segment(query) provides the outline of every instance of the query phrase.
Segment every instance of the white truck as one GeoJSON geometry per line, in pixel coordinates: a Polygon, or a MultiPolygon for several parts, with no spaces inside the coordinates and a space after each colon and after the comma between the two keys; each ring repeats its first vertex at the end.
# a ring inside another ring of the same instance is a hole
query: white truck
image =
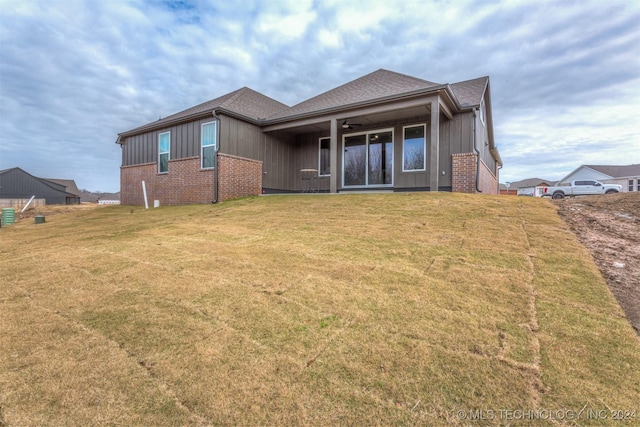
{"type": "Polygon", "coordinates": [[[574,180],[567,186],[561,186],[545,187],[543,190],[543,197],[551,197],[554,199],[561,199],[565,197],[571,197],[583,195],[588,195],[611,194],[620,192],[622,189],[622,185],[612,184],[604,184],[595,180],[574,180]]]}

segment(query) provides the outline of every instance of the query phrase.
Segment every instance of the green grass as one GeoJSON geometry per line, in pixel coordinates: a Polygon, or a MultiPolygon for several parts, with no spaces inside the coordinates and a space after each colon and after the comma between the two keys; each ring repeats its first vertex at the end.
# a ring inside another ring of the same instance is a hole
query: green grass
{"type": "MultiPolygon", "coordinates": [[[[589,256],[567,229],[550,202],[537,199],[424,193],[319,196],[276,196],[244,199],[218,204],[148,209],[113,206],[54,215],[38,226],[26,220],[0,230],[0,425],[326,425],[417,424],[432,425],[553,424],[552,420],[509,419],[506,410],[583,412],[581,418],[558,420],[570,425],[593,425],[588,411],[637,410],[640,391],[640,343],[589,256]],[[465,419],[458,411],[485,411],[483,420],[465,419]]],[[[620,425],[609,416],[604,424],[620,425]]]]}

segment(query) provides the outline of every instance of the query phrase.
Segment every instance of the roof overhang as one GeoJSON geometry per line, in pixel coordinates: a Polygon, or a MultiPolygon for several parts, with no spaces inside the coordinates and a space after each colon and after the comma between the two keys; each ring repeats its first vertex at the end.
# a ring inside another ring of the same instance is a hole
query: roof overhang
{"type": "Polygon", "coordinates": [[[439,86],[438,90],[421,91],[380,99],[321,110],[274,120],[267,119],[263,125],[263,132],[300,129],[306,127],[328,128],[328,123],[332,120],[340,120],[378,122],[384,121],[385,118],[412,117],[424,114],[429,111],[431,102],[438,102],[441,111],[449,120],[453,119],[454,111],[459,111],[460,109],[453,96],[449,93],[450,89],[446,86],[439,86]]]}
{"type": "Polygon", "coordinates": [[[314,128],[318,130],[328,128],[328,124],[332,119],[341,120],[357,118],[364,121],[365,116],[379,118],[391,115],[395,117],[410,117],[424,112],[424,108],[437,99],[441,113],[451,121],[454,113],[473,109],[473,107],[461,107],[449,84],[444,84],[422,89],[370,100],[343,105],[272,119],[259,119],[251,118],[227,109],[219,107],[170,120],[164,120],[160,123],[151,123],[119,134],[116,143],[121,145],[126,142],[126,138],[148,132],[155,131],[203,118],[219,115],[227,115],[261,127],[266,132],[283,130],[292,131],[296,129],[314,128]]]}

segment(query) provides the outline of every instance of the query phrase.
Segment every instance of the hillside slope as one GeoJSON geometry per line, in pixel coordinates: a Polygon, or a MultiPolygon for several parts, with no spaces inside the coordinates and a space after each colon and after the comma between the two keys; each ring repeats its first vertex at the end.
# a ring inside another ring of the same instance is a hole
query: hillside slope
{"type": "Polygon", "coordinates": [[[595,416],[609,415],[604,422],[614,424],[612,409],[630,412],[618,414],[637,418],[637,397],[640,393],[640,343],[588,253],[559,217],[552,203],[538,199],[426,193],[257,197],[219,204],[149,209],[113,206],[50,216],[44,225],[24,221],[0,230],[0,373],[0,425],[322,425],[423,424],[430,425],[591,423],[595,416]]]}

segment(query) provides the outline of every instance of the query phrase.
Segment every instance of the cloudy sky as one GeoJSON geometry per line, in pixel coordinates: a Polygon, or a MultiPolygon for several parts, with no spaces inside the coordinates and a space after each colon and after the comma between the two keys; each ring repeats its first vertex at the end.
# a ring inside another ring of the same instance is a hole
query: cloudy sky
{"type": "Polygon", "coordinates": [[[441,83],[450,83],[490,75],[496,141],[504,163],[500,182],[536,177],[558,180],[582,164],[640,164],[640,0],[473,1],[279,0],[226,0],[0,0],[0,170],[17,166],[38,177],[74,179],[81,189],[118,192],[121,155],[116,134],[246,86],[291,105],[381,68],[441,83]]]}

